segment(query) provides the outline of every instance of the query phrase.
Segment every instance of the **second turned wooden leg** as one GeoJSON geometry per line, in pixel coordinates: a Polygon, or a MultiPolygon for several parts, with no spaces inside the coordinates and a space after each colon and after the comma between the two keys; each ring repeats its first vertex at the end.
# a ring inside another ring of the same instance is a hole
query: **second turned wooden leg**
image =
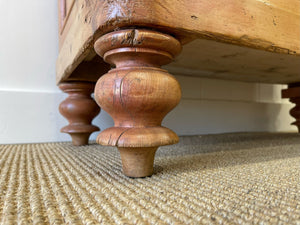
{"type": "Polygon", "coordinates": [[[298,130],[299,133],[300,131],[300,83],[296,83],[294,84],[290,84],[288,87],[288,89],[282,90],[282,97],[285,98],[289,98],[292,103],[296,104],[295,107],[290,110],[290,114],[297,120],[291,124],[297,126],[298,130]]]}
{"type": "Polygon", "coordinates": [[[181,46],[178,40],[169,35],[150,30],[127,29],[109,33],[101,37],[96,41],[94,46],[97,53],[104,58],[105,61],[117,67],[111,70],[100,78],[97,83],[95,89],[95,99],[100,106],[114,118],[114,126],[103,131],[97,136],[97,143],[104,145],[117,146],[120,152],[123,166],[123,173],[130,177],[143,177],[152,175],[155,152],[159,146],[173,144],[178,142],[178,137],[174,132],[167,128],[161,126],[162,119],[179,103],[181,96],[181,90],[178,81],[165,70],[160,69],[160,66],[171,62],[176,55],[180,52],[181,46]]]}
{"type": "Polygon", "coordinates": [[[78,146],[83,145],[87,145],[91,133],[96,131],[100,131],[98,127],[91,124],[92,120],[99,114],[100,110],[99,106],[96,103],[91,97],[91,93],[95,90],[94,89],[95,84],[91,82],[67,82],[59,84],[59,88],[70,95],[60,104],[59,109],[60,113],[69,120],[69,124],[61,129],[61,132],[68,133],[72,137],[72,141],[73,145],[78,146]]]}

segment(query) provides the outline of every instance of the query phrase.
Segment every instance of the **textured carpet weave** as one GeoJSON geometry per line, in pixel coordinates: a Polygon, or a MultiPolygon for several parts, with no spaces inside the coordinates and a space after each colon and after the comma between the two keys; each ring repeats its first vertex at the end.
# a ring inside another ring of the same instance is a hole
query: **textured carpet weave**
{"type": "Polygon", "coordinates": [[[155,174],[151,177],[140,179],[129,179],[122,174],[119,154],[116,149],[95,144],[82,147],[74,147],[69,143],[55,143],[12,145],[0,145],[0,224],[300,224],[300,134],[277,134],[243,133],[241,134],[231,134],[182,137],[180,144],[161,148],[157,153],[155,163],[155,174]]]}

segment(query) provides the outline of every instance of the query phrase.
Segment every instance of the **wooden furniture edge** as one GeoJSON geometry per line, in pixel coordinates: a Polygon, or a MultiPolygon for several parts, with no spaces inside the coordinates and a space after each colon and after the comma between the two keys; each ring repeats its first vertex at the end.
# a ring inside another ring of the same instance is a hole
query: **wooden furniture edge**
{"type": "Polygon", "coordinates": [[[130,27],[145,27],[165,32],[174,36],[183,44],[198,38],[202,38],[274,52],[286,54],[291,54],[300,55],[300,48],[299,44],[300,36],[300,12],[297,12],[297,7],[300,7],[300,3],[295,2],[295,9],[289,8],[283,4],[281,0],[276,0],[278,4],[270,4],[264,1],[256,0],[238,1],[240,0],[228,0],[211,2],[197,1],[189,2],[195,6],[188,8],[188,4],[178,4],[183,2],[165,1],[163,5],[159,0],[151,1],[142,0],[134,1],[91,1],[88,3],[83,0],[79,0],[74,3],[72,12],[70,14],[69,18],[77,18],[73,25],[66,24],[69,29],[63,45],[60,51],[57,62],[57,75],[56,79],[57,83],[67,80],[78,65],[88,57],[93,51],[92,47],[95,40],[103,34],[119,29],[130,27]],[[178,14],[177,11],[179,5],[182,13],[178,14]]]}

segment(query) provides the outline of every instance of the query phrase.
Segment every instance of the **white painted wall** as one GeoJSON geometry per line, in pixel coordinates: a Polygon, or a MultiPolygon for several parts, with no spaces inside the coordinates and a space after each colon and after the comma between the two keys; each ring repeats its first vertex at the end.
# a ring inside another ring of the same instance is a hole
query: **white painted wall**
{"type": "MultiPolygon", "coordinates": [[[[58,105],[66,96],[55,86],[55,64],[58,52],[57,23],[57,5],[56,1],[31,0],[27,1],[8,1],[0,0],[0,25],[1,29],[0,44],[0,144],[9,143],[20,143],[65,141],[70,140],[68,135],[60,133],[59,129],[68,123],[58,112],[58,105]]],[[[292,120],[288,113],[291,106],[286,100],[282,101],[280,97],[281,85],[268,85],[216,80],[203,79],[176,75],[181,84],[183,92],[183,99],[177,108],[168,115],[164,121],[164,125],[173,129],[180,135],[246,131],[295,131],[296,129],[289,125],[292,120]]],[[[112,120],[104,111],[93,122],[103,129],[112,125],[112,120]]],[[[91,138],[95,139],[96,133],[91,138]]]]}

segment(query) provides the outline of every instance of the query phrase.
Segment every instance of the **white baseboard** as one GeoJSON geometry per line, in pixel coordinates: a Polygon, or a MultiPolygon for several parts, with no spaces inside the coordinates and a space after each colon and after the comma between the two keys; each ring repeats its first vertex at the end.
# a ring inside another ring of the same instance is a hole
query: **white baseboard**
{"type": "Polygon", "coordinates": [[[290,123],[295,120],[289,115],[289,111],[292,105],[287,103],[269,103],[247,102],[216,100],[195,100],[183,99],[177,107],[167,115],[163,122],[163,125],[175,131],[179,135],[209,134],[216,133],[239,132],[296,132],[297,130],[295,126],[291,126],[290,123]]]}
{"type": "MultiPolygon", "coordinates": [[[[295,127],[289,125],[294,119],[289,116],[289,109],[293,106],[289,103],[251,102],[245,102],[237,100],[231,101],[227,100],[205,99],[193,99],[183,98],[179,106],[172,111],[163,121],[163,125],[172,129],[180,135],[202,134],[244,131],[296,131],[295,127]]],[[[19,143],[54,142],[59,141],[71,141],[70,136],[66,134],[60,133],[60,128],[68,124],[67,120],[61,116],[58,110],[58,106],[68,95],[57,92],[49,92],[10,90],[0,90],[1,107],[0,108],[0,144],[19,143]]],[[[102,110],[99,116],[94,119],[93,123],[98,126],[102,130],[114,125],[110,116],[102,110]]],[[[91,136],[91,140],[95,140],[98,133],[98,131],[91,136]]]]}
{"type": "Polygon", "coordinates": [[[18,91],[0,90],[1,107],[0,110],[0,144],[13,143],[24,143],[41,142],[64,141],[68,139],[59,133],[59,129],[64,122],[63,118],[59,116],[58,105],[64,98],[63,94],[59,93],[43,92],[18,91]]]}

